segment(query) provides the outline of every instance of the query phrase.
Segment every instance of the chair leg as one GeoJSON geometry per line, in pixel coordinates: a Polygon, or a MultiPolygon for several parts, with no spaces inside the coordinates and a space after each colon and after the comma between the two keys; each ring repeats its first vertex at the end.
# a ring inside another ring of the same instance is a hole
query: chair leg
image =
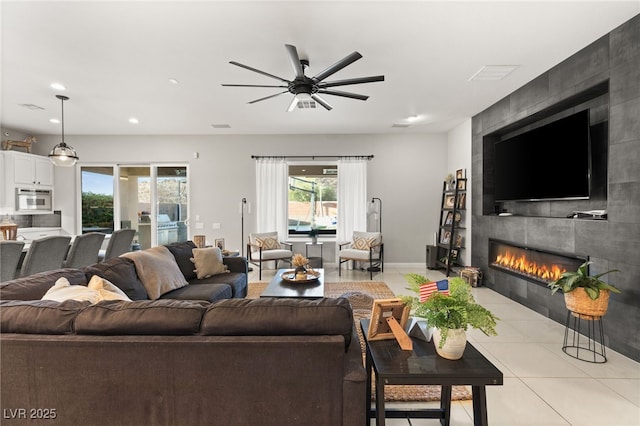
{"type": "Polygon", "coordinates": [[[259,263],[258,261],[259,273],[259,280],[261,281],[262,265],[262,261],[260,261],[259,263]]]}
{"type": "Polygon", "coordinates": [[[339,276],[341,276],[341,267],[342,263],[340,257],[339,259],[339,276]]]}

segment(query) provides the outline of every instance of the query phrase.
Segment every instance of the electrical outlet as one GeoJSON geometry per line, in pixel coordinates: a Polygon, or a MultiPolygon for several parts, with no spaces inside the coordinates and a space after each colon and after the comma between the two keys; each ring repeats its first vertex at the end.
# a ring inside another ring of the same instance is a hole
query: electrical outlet
{"type": "Polygon", "coordinates": [[[195,215],[195,220],[198,221],[200,220],[200,215],[195,215]]]}
{"type": "Polygon", "coordinates": [[[212,226],[214,230],[219,230],[221,228],[221,224],[219,223],[213,223],[212,226]]]}

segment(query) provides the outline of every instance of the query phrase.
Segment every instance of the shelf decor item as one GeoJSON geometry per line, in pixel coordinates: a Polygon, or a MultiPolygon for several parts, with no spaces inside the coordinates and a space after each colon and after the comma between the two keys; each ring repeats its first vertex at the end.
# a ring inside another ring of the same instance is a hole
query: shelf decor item
{"type": "Polygon", "coordinates": [[[592,276],[588,275],[588,266],[593,262],[585,262],[574,272],[564,272],[559,279],[548,284],[554,295],[558,291],[563,291],[566,306],[568,310],[575,314],[582,315],[586,317],[585,319],[597,319],[603,316],[607,311],[610,292],[620,293],[619,289],[599,279],[603,276],[612,272],[618,272],[618,270],[611,270],[592,276]]]}
{"type": "MultiPolygon", "coordinates": [[[[471,292],[471,286],[460,277],[449,278],[448,295],[441,291],[434,291],[421,303],[419,296],[403,296],[402,300],[410,306],[412,315],[426,319],[428,326],[436,328],[433,335],[435,347],[438,354],[444,358],[453,360],[462,358],[466,344],[466,331],[469,326],[480,330],[489,337],[497,335],[495,328],[499,319],[488,310],[475,302],[471,292]]],[[[405,279],[409,285],[408,289],[420,296],[421,286],[430,283],[427,278],[419,274],[405,274],[405,279]]]]}

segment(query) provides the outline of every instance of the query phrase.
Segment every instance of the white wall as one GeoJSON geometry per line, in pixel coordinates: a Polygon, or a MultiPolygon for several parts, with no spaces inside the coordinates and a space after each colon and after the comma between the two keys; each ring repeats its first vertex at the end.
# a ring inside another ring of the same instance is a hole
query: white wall
{"type": "Polygon", "coordinates": [[[471,193],[471,187],[473,183],[471,180],[471,173],[472,155],[471,146],[472,134],[471,119],[469,119],[447,133],[448,148],[447,153],[447,171],[455,175],[456,170],[461,169],[466,169],[467,186],[466,199],[466,213],[464,216],[464,223],[462,226],[466,227],[464,242],[465,250],[463,250],[462,257],[465,265],[471,265],[471,208],[472,204],[471,193]]]}
{"type": "MultiPolygon", "coordinates": [[[[242,135],[220,136],[66,136],[66,142],[77,150],[82,164],[113,163],[188,163],[190,186],[190,236],[204,233],[211,242],[216,238],[225,238],[226,247],[240,249],[241,229],[239,206],[241,198],[246,197],[249,203],[255,203],[255,161],[250,155],[374,155],[368,170],[368,197],[381,197],[383,204],[383,228],[385,244],[385,262],[390,263],[425,263],[425,244],[431,244],[438,227],[442,180],[450,170],[462,167],[470,169],[470,163],[451,166],[448,162],[447,138],[458,144],[457,129],[450,134],[408,135],[242,135]],[[205,225],[204,232],[195,229],[195,214],[205,225]],[[212,230],[212,223],[221,223],[221,230],[212,230]],[[194,151],[199,153],[198,160],[193,157],[194,151]]],[[[57,168],[55,179],[55,209],[62,211],[62,226],[69,232],[76,232],[76,194],[79,189],[76,180],[76,169],[57,168]]],[[[59,138],[55,136],[39,136],[36,153],[46,155],[59,138]]],[[[245,214],[245,235],[255,229],[255,208],[250,214],[245,214]]],[[[331,255],[325,251],[325,259],[331,255]]]]}

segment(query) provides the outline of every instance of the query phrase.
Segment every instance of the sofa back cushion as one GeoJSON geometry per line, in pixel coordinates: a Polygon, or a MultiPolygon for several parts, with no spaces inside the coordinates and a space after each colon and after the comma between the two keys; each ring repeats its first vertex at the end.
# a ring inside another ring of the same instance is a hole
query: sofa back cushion
{"type": "Polygon", "coordinates": [[[168,244],[165,246],[171,253],[174,257],[179,268],[188,282],[196,278],[195,268],[193,263],[190,259],[193,257],[192,250],[198,247],[191,241],[186,241],[184,242],[176,242],[168,244]]]}
{"type": "Polygon", "coordinates": [[[209,303],[203,302],[162,299],[151,301],[103,301],[87,307],[78,314],[75,320],[75,334],[108,335],[189,335],[198,334],[202,317],[209,303]]]}
{"type": "Polygon", "coordinates": [[[0,333],[52,334],[71,334],[74,330],[74,321],[78,313],[84,308],[91,303],[86,301],[82,302],[73,300],[58,302],[50,300],[23,301],[15,300],[4,300],[0,302],[0,333]]]}
{"type": "Polygon", "coordinates": [[[5,282],[0,284],[0,300],[40,300],[43,296],[56,282],[60,277],[66,277],[71,285],[87,285],[87,280],[83,271],[77,269],[65,268],[56,270],[39,273],[5,282]]]}
{"type": "Polygon", "coordinates": [[[287,335],[340,335],[344,336],[346,348],[350,344],[353,326],[353,316],[350,304],[346,298],[326,298],[314,300],[292,299],[262,298],[258,299],[231,299],[219,301],[211,304],[204,315],[200,331],[204,335],[246,335],[250,336],[287,335]]]}
{"type": "Polygon", "coordinates": [[[116,257],[82,268],[86,275],[87,283],[94,274],[105,279],[119,288],[132,300],[145,300],[149,299],[147,292],[139,279],[137,275],[135,266],[132,260],[124,257],[116,257]]]}

